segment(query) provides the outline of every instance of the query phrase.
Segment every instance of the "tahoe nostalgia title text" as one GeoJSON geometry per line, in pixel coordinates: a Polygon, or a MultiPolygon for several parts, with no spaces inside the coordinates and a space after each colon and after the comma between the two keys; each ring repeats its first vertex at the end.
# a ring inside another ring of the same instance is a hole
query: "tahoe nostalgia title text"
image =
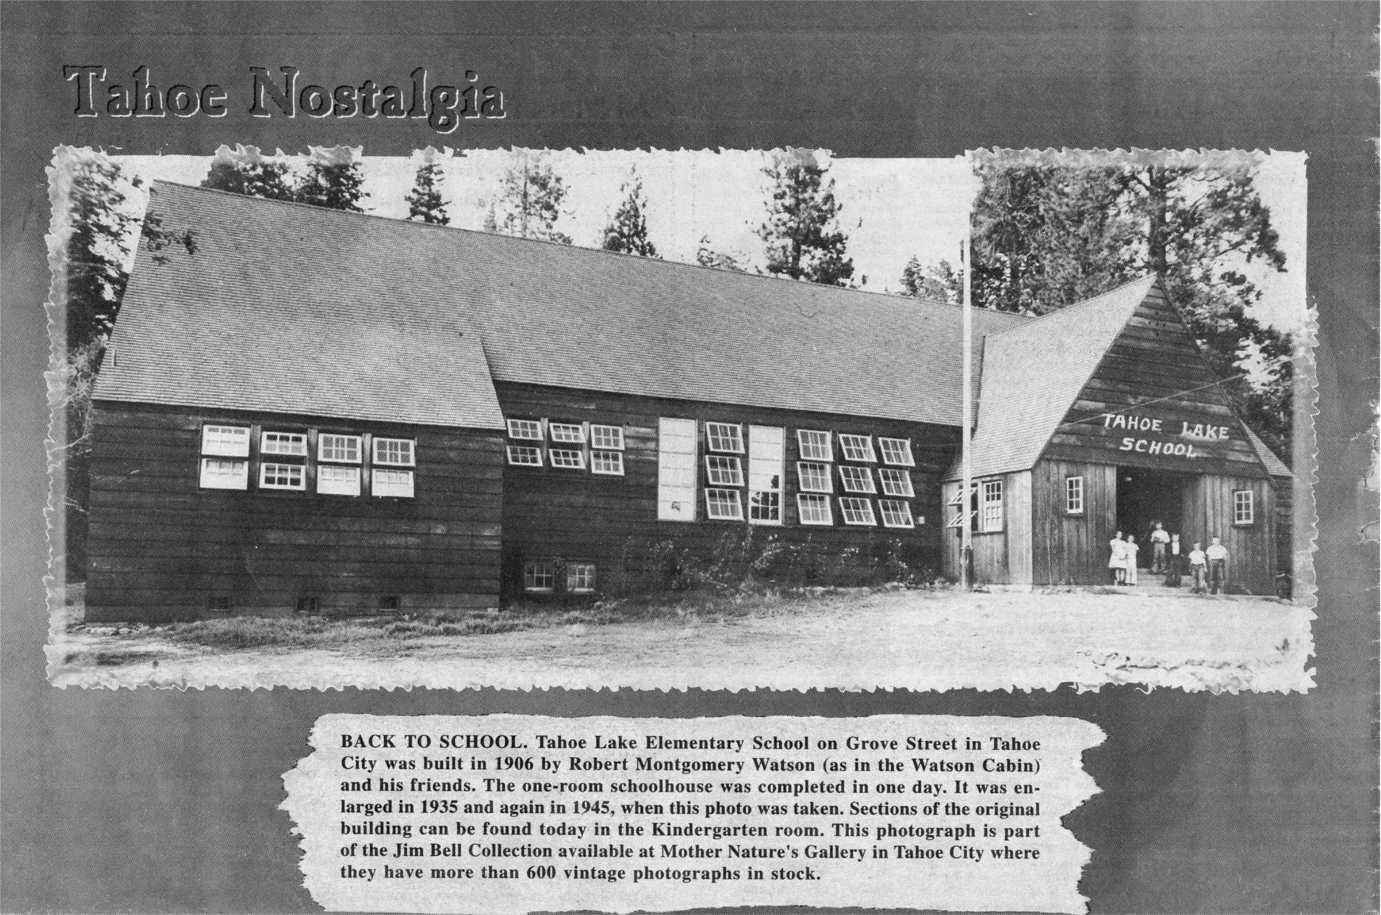
{"type": "MultiPolygon", "coordinates": [[[[464,120],[505,118],[504,92],[496,85],[481,85],[478,72],[466,69],[460,81],[433,81],[426,67],[415,67],[405,80],[390,82],[371,79],[332,86],[301,80],[299,68],[282,64],[275,73],[265,67],[249,66],[249,93],[245,109],[250,116],[259,118],[304,116],[319,119],[384,118],[406,120],[425,119],[428,127],[440,134],[452,134],[464,120]]],[[[64,64],[62,77],[73,86],[74,115],[86,118],[163,118],[226,117],[232,106],[229,90],[220,83],[156,81],[148,66],[135,67],[128,78],[109,75],[106,67],[99,64],[64,64]]]]}

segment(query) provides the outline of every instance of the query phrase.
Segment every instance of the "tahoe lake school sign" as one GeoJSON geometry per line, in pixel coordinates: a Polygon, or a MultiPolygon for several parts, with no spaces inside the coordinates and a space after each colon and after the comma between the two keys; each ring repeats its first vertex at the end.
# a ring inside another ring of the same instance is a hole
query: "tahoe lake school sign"
{"type": "Polygon", "coordinates": [[[1115,432],[1133,433],[1120,436],[1117,451],[1192,458],[1208,456],[1205,444],[1228,441],[1231,437],[1231,426],[1199,423],[1133,414],[1104,413],[1103,428],[1115,432]]]}

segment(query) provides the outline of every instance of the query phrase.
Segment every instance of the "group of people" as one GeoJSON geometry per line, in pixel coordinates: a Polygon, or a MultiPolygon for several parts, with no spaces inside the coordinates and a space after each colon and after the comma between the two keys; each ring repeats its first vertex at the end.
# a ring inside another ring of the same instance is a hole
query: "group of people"
{"type": "MultiPolygon", "coordinates": [[[[1217,594],[1226,589],[1228,552],[1217,535],[1212,537],[1206,550],[1197,540],[1186,554],[1183,550],[1179,534],[1165,531],[1162,522],[1154,521],[1148,539],[1151,546],[1150,574],[1165,575],[1164,585],[1179,588],[1185,575],[1191,579],[1193,593],[1217,594]]],[[[1118,530],[1110,543],[1108,566],[1114,585],[1134,585],[1138,583],[1138,575],[1140,546],[1135,535],[1118,530]]]]}

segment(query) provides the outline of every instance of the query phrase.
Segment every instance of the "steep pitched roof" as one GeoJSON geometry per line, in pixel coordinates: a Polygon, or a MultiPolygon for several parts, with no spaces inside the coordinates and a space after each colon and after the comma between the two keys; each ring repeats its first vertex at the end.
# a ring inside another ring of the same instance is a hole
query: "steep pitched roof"
{"type": "MultiPolygon", "coordinates": [[[[1028,468],[1035,464],[1048,441],[1107,350],[1155,283],[1154,277],[1145,277],[1006,331],[991,335],[983,341],[981,380],[972,447],[972,472],[975,477],[1028,468]]],[[[961,471],[957,460],[947,476],[956,476],[961,471]]]]}
{"type": "MultiPolygon", "coordinates": [[[[498,419],[489,374],[496,380],[653,396],[958,425],[960,408],[960,309],[951,306],[480,233],[251,198],[157,182],[149,206],[171,231],[193,230],[198,247],[190,254],[173,245],[157,264],[141,250],[114,337],[115,356],[96,393],[101,398],[365,416],[378,414],[412,422],[488,426],[498,419]]],[[[976,333],[992,333],[1030,322],[1021,316],[985,311],[976,316],[976,333]]]]}
{"type": "Polygon", "coordinates": [[[1265,467],[1268,474],[1274,477],[1286,477],[1293,476],[1293,472],[1256,433],[1244,424],[1243,426],[1247,439],[1265,467]]]}

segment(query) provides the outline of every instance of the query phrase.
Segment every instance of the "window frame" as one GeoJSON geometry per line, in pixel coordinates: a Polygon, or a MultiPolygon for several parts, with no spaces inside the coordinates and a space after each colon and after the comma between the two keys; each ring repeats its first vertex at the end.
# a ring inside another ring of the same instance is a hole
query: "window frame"
{"type": "Polygon", "coordinates": [[[1005,489],[1004,480],[999,478],[981,480],[978,491],[979,533],[998,533],[1005,530],[1005,489]],[[989,509],[995,506],[997,518],[995,526],[992,522],[989,509]],[[996,492],[996,498],[991,497],[992,492],[996,492]]]}
{"type": "Polygon", "coordinates": [[[874,527],[878,526],[877,518],[870,498],[859,496],[839,496],[841,518],[846,526],[865,526],[874,527]],[[859,512],[850,512],[850,502],[854,509],[862,508],[866,510],[867,520],[850,520],[850,514],[859,514],[859,512]]]}
{"type": "Polygon", "coordinates": [[[374,436],[371,440],[371,464],[376,466],[391,467],[416,468],[416,439],[391,436],[374,436]],[[406,444],[407,448],[406,462],[381,459],[380,454],[380,443],[395,444],[406,444]]]}
{"type": "Polygon", "coordinates": [[[363,435],[352,433],[319,432],[317,438],[317,463],[325,463],[359,465],[363,463],[363,435]],[[353,459],[347,458],[329,457],[324,454],[327,448],[327,441],[332,439],[353,440],[355,455],[353,459]]]}
{"type": "Polygon", "coordinates": [[[798,443],[798,453],[801,461],[810,462],[834,463],[833,441],[833,433],[828,430],[798,429],[796,430],[798,443]],[[818,442],[808,443],[806,436],[824,436],[823,444],[818,442]]]}
{"type": "Polygon", "coordinates": [[[1085,512],[1085,477],[1081,474],[1074,474],[1065,476],[1064,503],[1064,514],[1068,516],[1083,516],[1085,512]]]}
{"type": "Polygon", "coordinates": [[[623,451],[607,450],[592,450],[590,454],[590,469],[592,474],[604,476],[625,476],[624,455],[623,451]],[[601,461],[611,461],[616,465],[616,469],[599,469],[601,461]]]}
{"type": "Polygon", "coordinates": [[[873,443],[873,438],[871,434],[846,433],[837,433],[841,453],[846,461],[857,463],[877,463],[877,458],[873,443]],[[852,453],[856,451],[863,456],[856,457],[852,453]]]}
{"type": "Polygon", "coordinates": [[[293,457],[306,460],[308,453],[308,435],[304,432],[297,432],[275,429],[262,428],[260,434],[260,440],[259,453],[261,457],[270,456],[275,458],[286,457],[293,457]],[[278,441],[285,440],[295,443],[298,447],[292,450],[280,450],[270,445],[270,436],[278,437],[278,441]]]}
{"type": "Polygon", "coordinates": [[[813,492],[797,492],[798,523],[804,526],[834,526],[832,499],[830,495],[813,492]],[[807,520],[805,507],[809,502],[818,505],[823,505],[826,520],[807,520]]]}
{"type": "Polygon", "coordinates": [[[893,467],[878,467],[877,476],[883,495],[895,498],[910,499],[916,497],[910,471],[893,467]],[[898,482],[905,485],[898,488],[893,488],[898,482]]]}
{"type": "Polygon", "coordinates": [[[699,487],[697,423],[694,419],[659,416],[657,430],[657,521],[691,523],[697,520],[699,487]],[[667,446],[670,439],[689,445],[689,449],[670,450],[667,446]],[[677,476],[677,482],[671,482],[668,477],[677,476]]]}
{"type": "Polygon", "coordinates": [[[525,467],[545,467],[544,449],[541,445],[511,444],[506,445],[505,453],[507,465],[525,467]],[[530,451],[535,457],[535,461],[515,460],[515,453],[525,453],[530,451]]]}
{"type": "Polygon", "coordinates": [[[716,521],[741,521],[745,520],[744,510],[741,490],[737,488],[713,487],[706,486],[705,491],[706,519],[716,521]],[[736,513],[735,515],[715,514],[716,496],[732,496],[732,504],[736,513]]]}
{"type": "Polygon", "coordinates": [[[528,560],[524,562],[523,571],[523,590],[527,593],[554,593],[556,589],[557,573],[555,560],[528,560]],[[538,567],[544,567],[542,577],[550,581],[548,585],[535,584],[538,578],[538,567]]]}
{"type": "Polygon", "coordinates": [[[585,454],[583,449],[560,448],[548,447],[547,452],[548,465],[554,469],[571,470],[582,470],[586,469],[585,454]],[[575,463],[558,463],[557,455],[569,455],[574,457],[575,463]]]}
{"type": "Polygon", "coordinates": [[[249,487],[249,467],[250,461],[246,458],[212,456],[200,456],[198,488],[216,491],[247,491],[249,487]],[[238,478],[230,485],[215,485],[208,482],[208,466],[212,464],[229,465],[238,471],[238,478]]]}
{"type": "Polygon", "coordinates": [[[798,487],[799,492],[834,494],[834,475],[832,471],[833,464],[819,461],[797,461],[798,487]],[[825,488],[807,484],[807,468],[812,468],[809,472],[817,475],[824,480],[825,488]]]}
{"type": "Polygon", "coordinates": [[[249,458],[252,435],[252,426],[224,423],[203,423],[198,454],[218,457],[235,458],[249,458]],[[214,429],[218,433],[235,433],[232,440],[213,442],[208,440],[214,429]]]}
{"type": "Polygon", "coordinates": [[[547,434],[550,441],[563,444],[586,444],[587,438],[583,424],[577,423],[561,422],[548,420],[547,425],[547,434]]]}
{"type": "Polygon", "coordinates": [[[415,498],[415,491],[416,487],[415,474],[414,470],[389,467],[370,467],[370,491],[371,497],[384,498],[415,498]],[[404,478],[407,483],[407,492],[380,492],[380,485],[381,475],[398,475],[400,484],[404,478]]]}
{"type": "Polygon", "coordinates": [[[589,439],[592,450],[609,451],[625,451],[625,435],[623,426],[604,424],[591,424],[589,428],[589,439]],[[600,437],[611,434],[615,434],[617,444],[601,444],[600,437]]]}
{"type": "Polygon", "coordinates": [[[520,441],[545,441],[545,435],[541,419],[512,418],[506,419],[508,438],[520,441]],[[514,431],[525,429],[530,423],[532,435],[524,431],[514,431]]]}
{"type": "Polygon", "coordinates": [[[877,494],[876,482],[873,476],[871,467],[849,464],[840,464],[838,467],[841,485],[841,493],[858,494],[877,494]],[[866,478],[867,488],[860,488],[858,474],[866,478]],[[853,476],[854,480],[849,479],[853,476]]]}
{"type": "Polygon", "coordinates": [[[597,580],[597,568],[596,563],[582,560],[577,561],[568,561],[565,566],[564,589],[567,593],[578,594],[588,594],[596,592],[597,580]],[[578,577],[578,571],[588,569],[588,583],[582,585],[573,583],[573,577],[578,577]]]}
{"type": "Polygon", "coordinates": [[[705,437],[707,451],[714,452],[719,454],[740,455],[745,454],[743,428],[741,423],[733,423],[718,421],[705,421],[705,437]],[[725,447],[716,443],[716,439],[726,439],[732,439],[732,447],[725,447]],[[728,434],[723,430],[732,430],[732,434],[728,434]]]}
{"type": "Polygon", "coordinates": [[[357,497],[361,495],[362,489],[362,476],[360,466],[345,464],[326,464],[316,467],[316,493],[324,495],[340,495],[350,497],[357,497]],[[346,472],[350,474],[353,480],[353,491],[339,491],[329,488],[323,488],[326,478],[336,472],[346,472]]]}
{"type": "Polygon", "coordinates": [[[901,499],[880,498],[878,507],[883,527],[897,529],[913,529],[917,526],[911,510],[911,505],[909,501],[901,499]],[[900,514],[905,516],[905,523],[892,523],[889,519],[889,506],[892,514],[900,514]]]}
{"type": "Polygon", "coordinates": [[[750,424],[748,430],[748,452],[746,474],[747,495],[745,510],[749,524],[764,526],[780,526],[784,524],[783,496],[785,487],[785,452],[786,432],[785,427],[750,424]],[[765,487],[757,484],[765,478],[776,483],[765,487]]]}
{"type": "Polygon", "coordinates": [[[707,454],[704,458],[707,486],[719,488],[732,487],[742,487],[746,484],[741,458],[722,454],[707,454]],[[726,470],[731,470],[727,477],[722,473],[726,470]]]}
{"type": "Polygon", "coordinates": [[[911,440],[907,438],[900,438],[879,436],[877,440],[878,448],[882,456],[882,463],[892,467],[902,467],[911,468],[915,467],[915,462],[911,440]],[[893,460],[888,453],[888,444],[901,447],[901,460],[893,460]]]}
{"type": "Polygon", "coordinates": [[[270,461],[260,460],[257,486],[259,490],[274,491],[306,491],[306,465],[302,463],[281,461],[270,461]],[[271,483],[266,480],[267,476],[271,473],[284,476],[290,479],[294,476],[293,471],[296,472],[296,485],[288,484],[271,483]]]}
{"type": "Polygon", "coordinates": [[[1232,489],[1232,514],[1234,527],[1246,527],[1255,525],[1255,490],[1249,489],[1232,489]],[[1246,509],[1244,519],[1240,510],[1244,505],[1246,509]],[[1240,500],[1240,496],[1246,496],[1245,500],[1240,500]]]}

